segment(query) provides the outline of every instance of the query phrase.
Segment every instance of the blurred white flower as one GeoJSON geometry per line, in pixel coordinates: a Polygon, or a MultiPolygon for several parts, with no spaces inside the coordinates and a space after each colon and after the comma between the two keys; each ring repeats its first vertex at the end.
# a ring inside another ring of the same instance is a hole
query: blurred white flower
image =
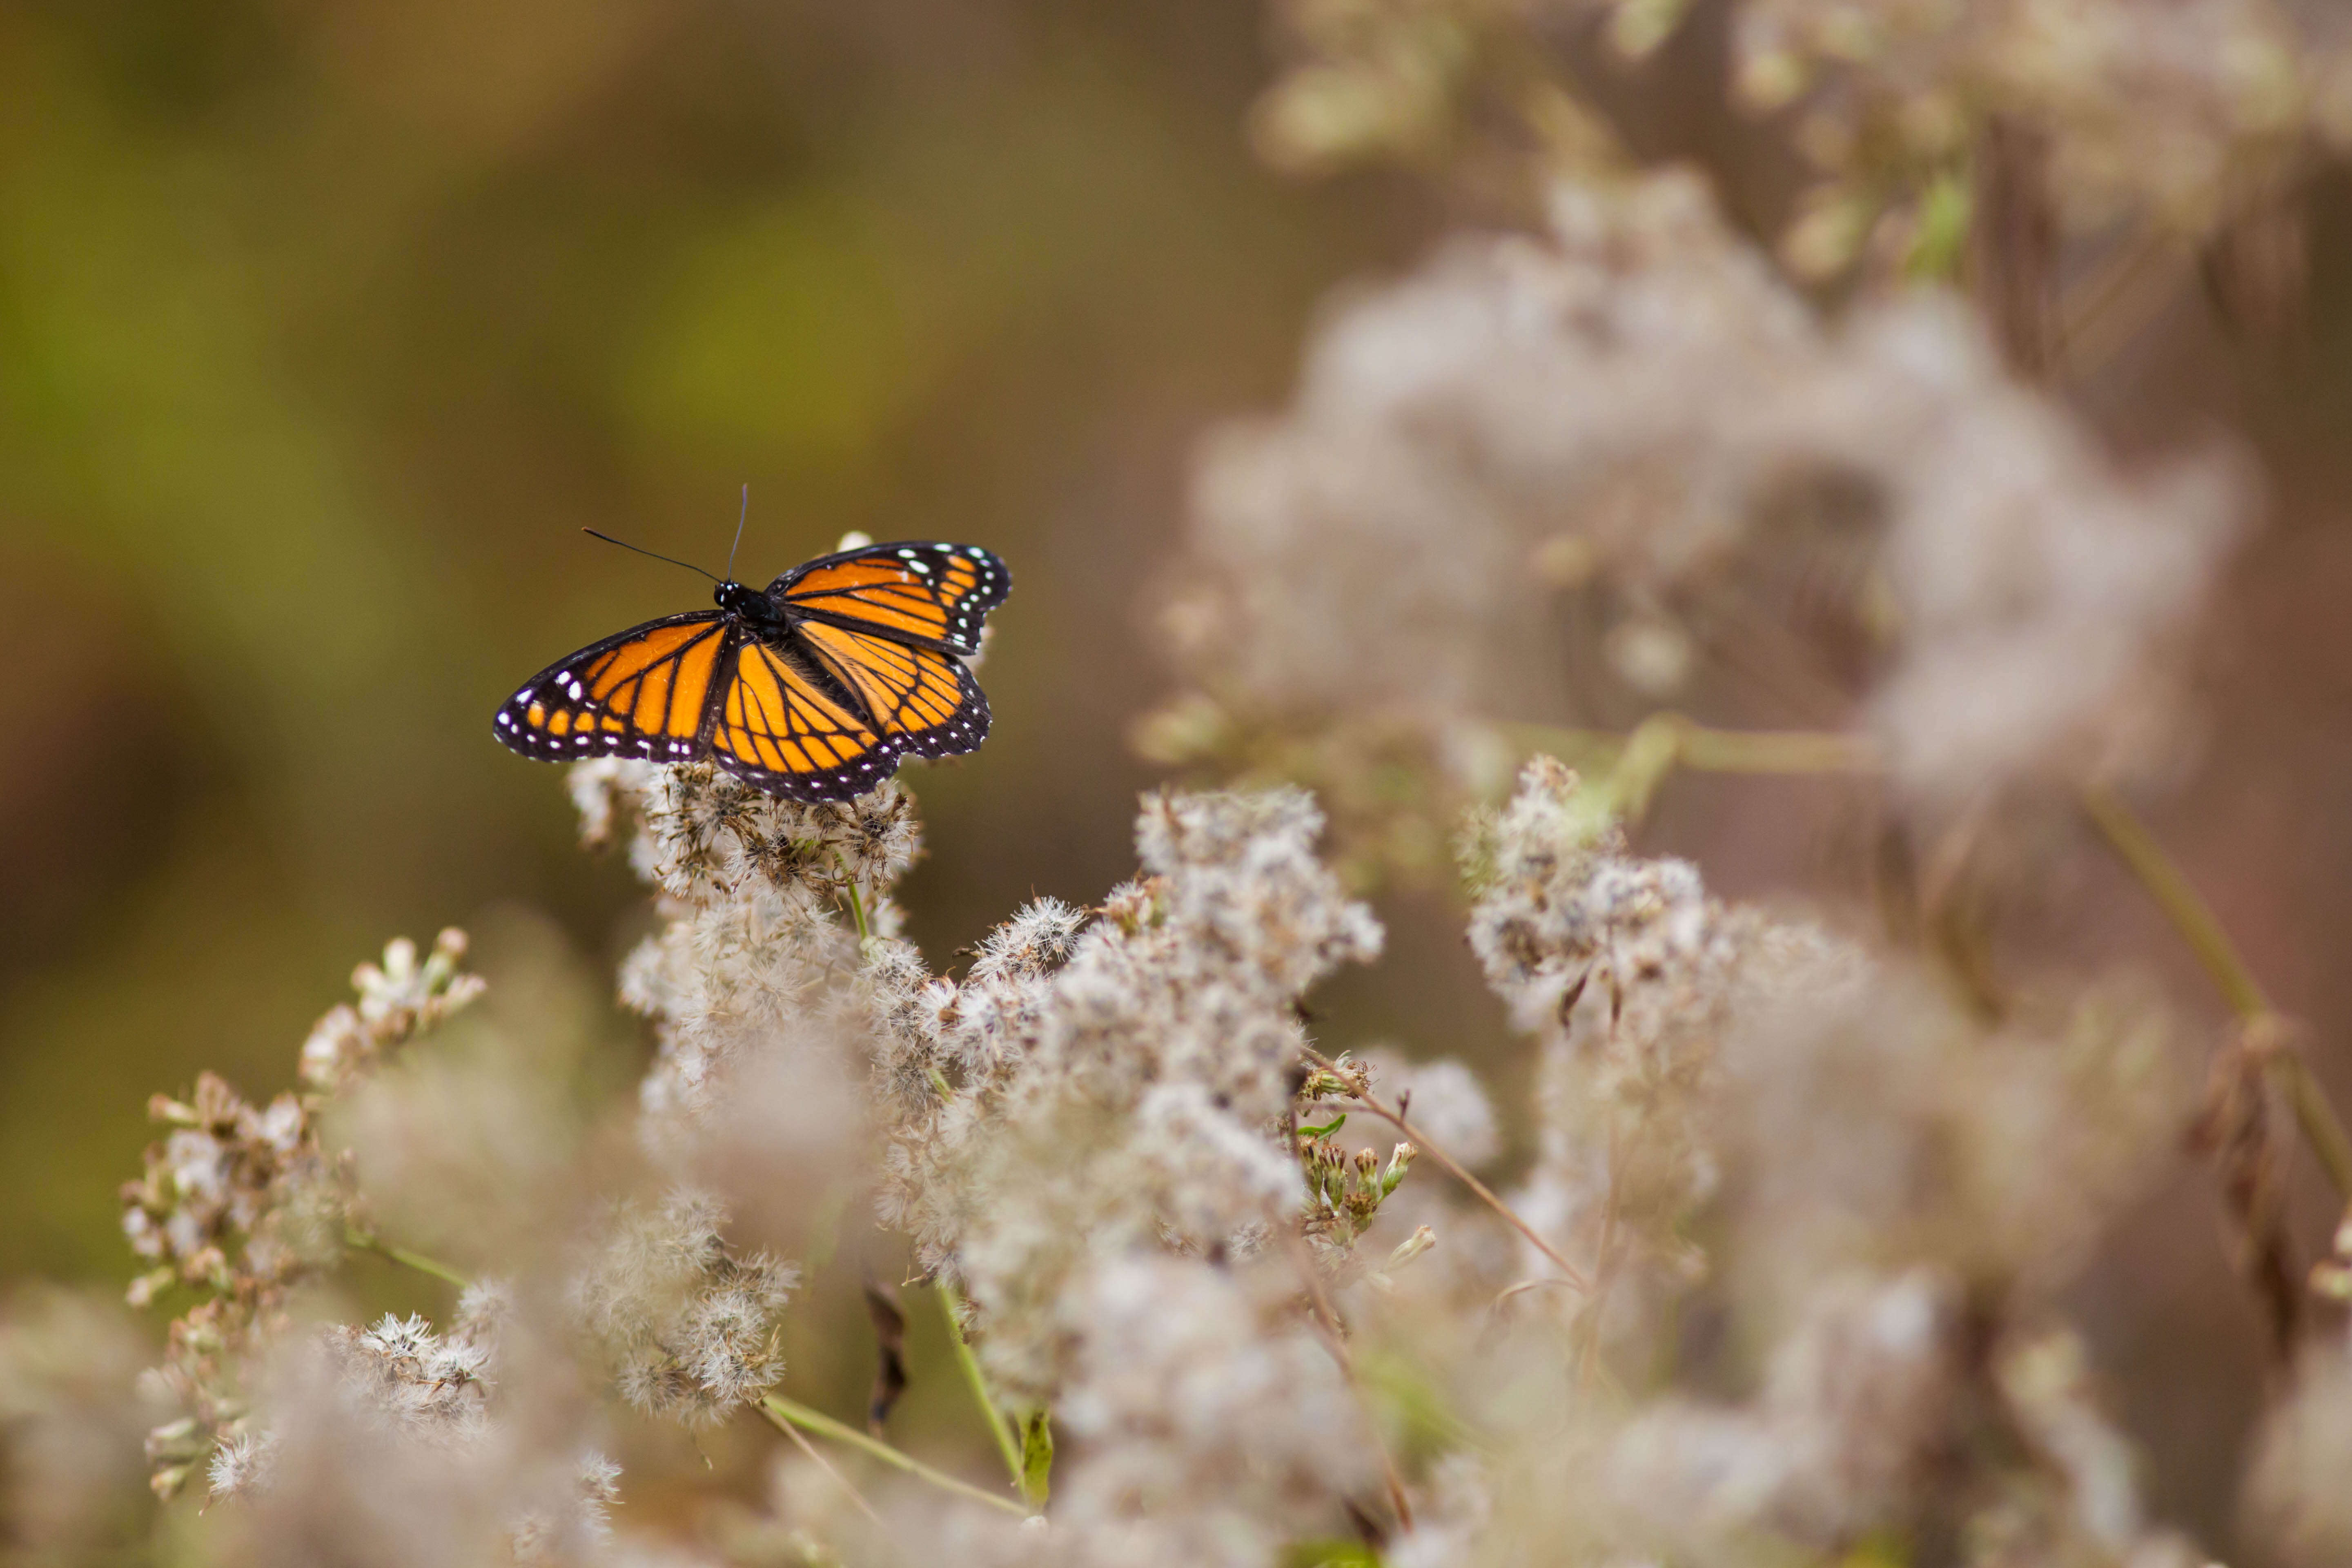
{"type": "Polygon", "coordinates": [[[776,1322],[799,1278],[799,1268],[758,1252],[738,1257],[721,1237],[726,1213],[709,1194],[677,1189],[649,1209],[623,1205],[612,1215],[572,1290],[583,1323],[606,1349],[618,1392],[637,1409],[694,1426],[712,1425],[764,1393],[782,1373],[776,1322]]]}

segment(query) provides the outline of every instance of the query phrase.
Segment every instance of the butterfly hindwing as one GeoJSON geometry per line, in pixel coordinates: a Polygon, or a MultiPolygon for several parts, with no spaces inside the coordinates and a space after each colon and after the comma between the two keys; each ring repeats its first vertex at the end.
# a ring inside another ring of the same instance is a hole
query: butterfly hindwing
{"type": "Polygon", "coordinates": [[[991,716],[984,694],[960,659],[925,647],[814,620],[803,623],[795,631],[823,660],[828,673],[857,697],[879,732],[905,751],[931,758],[975,751],[988,733],[991,716]]]}
{"type": "Polygon", "coordinates": [[[977,654],[985,614],[1005,601],[1010,590],[1010,573],[992,552],[970,545],[903,542],[869,546],[819,558],[778,577],[766,591],[771,600],[798,615],[868,631],[900,641],[917,642],[961,656],[977,654]]]}
{"type": "Polygon", "coordinates": [[[500,741],[526,755],[551,761],[620,755],[680,762],[699,753],[701,731],[712,706],[713,680],[739,635],[723,616],[713,611],[676,616],[641,625],[582,649],[535,676],[500,708],[493,727],[500,741]]]}
{"type": "Polygon", "coordinates": [[[801,800],[846,800],[869,792],[890,775],[898,763],[898,748],[895,740],[877,735],[864,717],[829,693],[787,651],[753,637],[744,637],[735,656],[709,736],[710,756],[724,768],[766,792],[801,800]]]}

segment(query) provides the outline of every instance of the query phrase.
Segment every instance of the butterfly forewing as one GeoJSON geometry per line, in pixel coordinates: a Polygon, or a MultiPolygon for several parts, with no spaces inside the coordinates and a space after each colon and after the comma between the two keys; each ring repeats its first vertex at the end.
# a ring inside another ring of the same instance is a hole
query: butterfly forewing
{"type": "Polygon", "coordinates": [[[714,610],[652,621],[588,647],[535,676],[499,710],[494,731],[507,744],[526,755],[551,761],[618,754],[657,760],[683,760],[698,752],[702,724],[712,705],[713,680],[735,636],[725,617],[714,610]]]}
{"type": "Polygon", "coordinates": [[[962,656],[977,653],[983,617],[1009,595],[1010,574],[997,556],[976,546],[895,542],[821,558],[778,577],[767,591],[772,600],[795,613],[866,630],[898,640],[923,642],[962,656]]]}
{"type": "Polygon", "coordinates": [[[863,718],[825,692],[787,653],[747,637],[740,649],[710,735],[711,755],[720,765],[767,792],[802,800],[851,799],[874,788],[894,770],[898,757],[896,742],[877,735],[863,718]]]}

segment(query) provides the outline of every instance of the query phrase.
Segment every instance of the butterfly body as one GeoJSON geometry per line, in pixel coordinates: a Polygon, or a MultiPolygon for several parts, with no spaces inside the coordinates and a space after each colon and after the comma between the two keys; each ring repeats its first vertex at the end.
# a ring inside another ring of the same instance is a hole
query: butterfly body
{"type": "Polygon", "coordinates": [[[732,580],[722,580],[714,589],[714,601],[720,609],[753,626],[786,630],[791,625],[790,614],[766,594],[732,580]]]}
{"type": "Polygon", "coordinates": [[[530,680],[499,710],[493,732],[522,755],[558,762],[615,754],[672,763],[706,758],[769,793],[801,800],[854,799],[888,779],[904,755],[947,756],[976,750],[990,728],[987,700],[962,660],[977,653],[982,621],[1009,593],[1010,575],[996,556],[975,546],[908,542],[863,547],[811,561],[760,590],[730,579],[716,584],[713,609],[653,620],[577,651],[530,680]]]}

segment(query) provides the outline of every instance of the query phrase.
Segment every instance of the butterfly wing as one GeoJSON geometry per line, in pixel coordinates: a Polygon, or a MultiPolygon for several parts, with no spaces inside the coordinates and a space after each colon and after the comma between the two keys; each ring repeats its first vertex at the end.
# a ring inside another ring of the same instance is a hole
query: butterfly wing
{"type": "Polygon", "coordinates": [[[988,733],[991,717],[985,696],[961,660],[930,647],[810,618],[795,627],[795,635],[816,654],[827,673],[857,698],[880,734],[904,751],[930,758],[975,751],[988,733]]]}
{"type": "Polygon", "coordinates": [[[778,577],[767,590],[770,599],[796,615],[960,656],[977,654],[982,621],[1010,593],[1010,573],[995,555],[976,546],[905,542],[874,545],[816,559],[778,577]]]}
{"type": "Polygon", "coordinates": [[[712,758],[728,771],[769,793],[803,801],[852,799],[875,788],[895,771],[900,748],[897,739],[878,734],[864,717],[825,689],[789,649],[746,636],[740,639],[718,701],[709,743],[712,758]]]}
{"type": "Polygon", "coordinates": [[[650,621],[582,649],[535,676],[500,708],[493,723],[499,740],[523,755],[542,760],[566,760],[618,754],[671,763],[699,756],[719,675],[740,634],[716,610],[650,621]]]}

